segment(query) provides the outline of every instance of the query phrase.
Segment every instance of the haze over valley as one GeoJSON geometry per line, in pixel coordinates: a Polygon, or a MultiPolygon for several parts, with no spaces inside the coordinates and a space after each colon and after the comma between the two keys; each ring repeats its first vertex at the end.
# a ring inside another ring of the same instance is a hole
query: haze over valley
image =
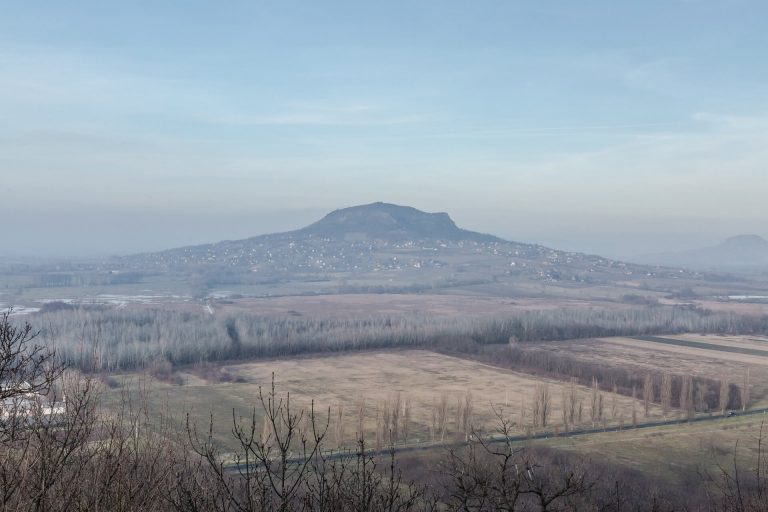
{"type": "Polygon", "coordinates": [[[768,408],[768,107],[767,3],[755,0],[519,1],[262,2],[38,2],[4,2],[0,19],[0,355],[0,510],[39,512],[98,511],[145,512],[755,512],[768,510],[765,439],[768,408]]]}

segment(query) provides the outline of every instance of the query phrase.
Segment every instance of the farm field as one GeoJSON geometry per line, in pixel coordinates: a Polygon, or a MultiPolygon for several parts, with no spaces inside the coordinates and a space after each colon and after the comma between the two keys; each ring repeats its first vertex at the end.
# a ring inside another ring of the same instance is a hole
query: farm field
{"type": "MultiPolygon", "coordinates": [[[[711,300],[697,300],[692,302],[697,306],[703,309],[715,311],[728,312],[736,314],[755,315],[764,315],[768,314],[768,303],[762,302],[733,301],[711,300]]],[[[668,303],[673,303],[673,301],[668,301],[668,303]]]]}
{"type": "Polygon", "coordinates": [[[585,290],[565,289],[570,294],[538,296],[532,290],[507,283],[500,283],[491,291],[488,286],[439,290],[429,293],[339,293],[317,290],[301,296],[302,290],[282,290],[274,292],[280,296],[260,297],[247,296],[256,293],[252,288],[232,287],[212,291],[207,298],[193,297],[193,290],[181,285],[149,288],[145,285],[123,285],[83,288],[38,288],[27,290],[23,296],[13,296],[0,292],[0,305],[34,308],[38,309],[47,302],[58,301],[75,304],[96,305],[133,309],[160,308],[194,313],[209,307],[217,315],[245,313],[263,315],[298,315],[328,317],[340,317],[427,314],[441,316],[461,315],[476,318],[505,315],[529,311],[539,311],[563,309],[582,310],[598,307],[606,309],[628,309],[631,305],[605,298],[585,296],[585,290]]]}
{"type": "Polygon", "coordinates": [[[696,340],[683,338],[679,337],[675,338],[666,336],[635,336],[627,338],[630,340],[645,342],[658,343],[668,347],[678,347],[688,349],[700,350],[704,353],[715,351],[742,356],[759,359],[768,357],[768,352],[765,348],[746,341],[741,343],[732,341],[725,341],[721,344],[715,340],[696,340]]]}
{"type": "Polygon", "coordinates": [[[685,340],[712,345],[712,349],[680,346],[628,337],[619,337],[563,341],[538,344],[534,349],[572,356],[579,359],[636,369],[638,373],[652,372],[657,373],[666,372],[679,375],[689,375],[719,379],[727,379],[732,383],[741,384],[746,370],[749,369],[752,407],[768,406],[768,357],[744,354],[725,351],[731,348],[753,348],[759,350],[768,350],[768,339],[754,336],[721,336],[692,334],[681,335],[660,337],[675,340],[685,340]]]}
{"type": "MultiPolygon", "coordinates": [[[[175,376],[178,384],[150,379],[147,396],[150,410],[164,412],[168,403],[180,429],[186,412],[199,429],[206,430],[212,413],[215,431],[225,434],[231,430],[233,408],[236,416],[251,417],[260,385],[268,388],[273,371],[279,393],[290,392],[293,406],[308,407],[312,400],[324,416],[331,409],[330,440],[335,446],[352,446],[359,426],[361,405],[363,426],[368,444],[374,446],[385,409],[399,413],[399,443],[422,443],[465,438],[466,421],[478,430],[491,431],[499,424],[495,409],[512,421],[519,434],[542,429],[533,427],[534,395],[546,384],[550,398],[547,430],[562,430],[563,391],[570,392],[570,384],[536,377],[475,362],[421,350],[406,351],[384,351],[310,358],[263,361],[224,365],[212,372],[209,366],[205,372],[194,368],[175,376]],[[445,436],[439,436],[440,427],[433,428],[433,412],[438,415],[441,401],[445,402],[445,436]],[[470,411],[465,421],[462,411],[470,411]],[[403,427],[407,415],[409,419],[407,426],[403,427]]],[[[631,424],[633,399],[602,391],[605,425],[631,424]]],[[[591,426],[590,413],[591,388],[574,386],[576,401],[582,405],[582,420],[572,426],[591,426]]],[[[114,403],[120,398],[121,389],[107,391],[106,403],[114,403]]],[[[648,419],[657,420],[663,416],[659,407],[652,406],[648,419]]],[[[143,376],[126,374],[120,377],[124,381],[140,382],[143,376]]],[[[643,421],[642,404],[638,399],[634,404],[638,420],[643,421]]]]}
{"type": "MultiPolygon", "coordinates": [[[[484,316],[534,310],[583,309],[594,307],[594,303],[573,299],[552,300],[540,298],[511,298],[480,295],[476,296],[460,294],[346,294],[300,297],[251,298],[241,299],[212,305],[218,312],[227,313],[244,312],[262,314],[293,314],[325,316],[386,315],[399,315],[420,312],[438,315],[461,315],[484,316]]],[[[601,307],[622,308],[620,304],[600,303],[601,307]]]]}
{"type": "Polygon", "coordinates": [[[738,336],[718,335],[698,334],[673,335],[665,335],[664,338],[675,339],[710,344],[718,346],[731,347],[737,347],[760,350],[768,351],[768,337],[762,336],[738,336]]]}

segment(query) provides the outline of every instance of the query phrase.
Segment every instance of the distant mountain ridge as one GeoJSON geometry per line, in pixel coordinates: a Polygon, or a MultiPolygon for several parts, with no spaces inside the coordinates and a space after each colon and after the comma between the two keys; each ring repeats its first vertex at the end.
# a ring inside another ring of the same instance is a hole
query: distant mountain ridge
{"type": "Polygon", "coordinates": [[[715,246],[672,253],[664,253],[646,256],[640,259],[642,263],[649,263],[685,267],[694,269],[715,270],[757,270],[768,269],[768,241],[757,235],[750,234],[730,237],[723,242],[715,246]]]}

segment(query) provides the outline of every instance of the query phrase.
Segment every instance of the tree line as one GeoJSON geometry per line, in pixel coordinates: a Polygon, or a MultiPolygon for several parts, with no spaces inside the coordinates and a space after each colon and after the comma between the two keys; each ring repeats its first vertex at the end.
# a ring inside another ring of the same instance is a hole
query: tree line
{"type": "Polygon", "coordinates": [[[640,396],[640,390],[650,403],[668,404],[668,408],[684,408],[690,404],[694,405],[695,412],[714,412],[724,409],[745,409],[749,404],[749,369],[745,367],[742,380],[735,376],[723,376],[719,378],[660,372],[649,372],[626,366],[583,359],[570,354],[552,352],[538,349],[536,344],[514,343],[488,345],[476,342],[470,338],[454,339],[449,343],[444,343],[435,348],[438,352],[468,358],[492,365],[558,380],[572,379],[578,384],[591,387],[596,384],[601,390],[635,398],[640,396]],[[691,396],[690,401],[680,396],[691,396]]]}
{"type": "MultiPolygon", "coordinates": [[[[84,306],[63,308],[50,307],[34,315],[34,323],[40,326],[42,337],[64,363],[88,371],[137,369],[161,360],[176,365],[213,361],[385,348],[432,347],[452,346],[458,340],[469,340],[478,345],[504,345],[511,339],[522,343],[608,336],[634,336],[697,332],[739,334],[768,334],[768,316],[752,316],[722,313],[682,307],[635,307],[617,310],[576,310],[524,311],[486,318],[468,317],[449,317],[418,313],[397,315],[372,315],[368,317],[327,317],[241,313],[223,316],[156,309],[125,310],[84,306]]],[[[616,383],[628,389],[617,377],[616,383]]],[[[519,357],[512,353],[508,357],[519,357]]]]}

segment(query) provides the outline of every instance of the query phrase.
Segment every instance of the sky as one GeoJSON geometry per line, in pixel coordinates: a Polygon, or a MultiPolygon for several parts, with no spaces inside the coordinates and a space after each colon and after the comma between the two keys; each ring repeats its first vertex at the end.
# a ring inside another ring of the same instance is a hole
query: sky
{"type": "Polygon", "coordinates": [[[516,240],[620,257],[715,244],[730,235],[753,233],[768,237],[768,39],[768,2],[761,0],[524,1],[502,0],[274,1],[93,1],[49,2],[0,0],[0,215],[4,220],[1,256],[77,256],[119,254],[244,237],[302,227],[334,209],[378,200],[449,213],[460,226],[516,240]]]}

